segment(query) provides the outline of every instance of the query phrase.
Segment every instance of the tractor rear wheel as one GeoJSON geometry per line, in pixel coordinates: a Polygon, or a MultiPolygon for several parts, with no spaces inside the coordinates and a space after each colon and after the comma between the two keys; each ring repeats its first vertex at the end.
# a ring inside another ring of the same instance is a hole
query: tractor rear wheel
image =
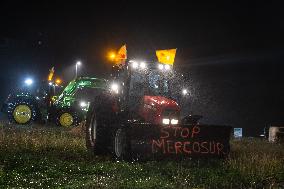
{"type": "Polygon", "coordinates": [[[30,123],[37,118],[38,113],[36,110],[35,105],[28,101],[22,101],[20,100],[13,103],[8,108],[8,117],[10,122],[14,122],[18,124],[28,124],[30,123]]]}

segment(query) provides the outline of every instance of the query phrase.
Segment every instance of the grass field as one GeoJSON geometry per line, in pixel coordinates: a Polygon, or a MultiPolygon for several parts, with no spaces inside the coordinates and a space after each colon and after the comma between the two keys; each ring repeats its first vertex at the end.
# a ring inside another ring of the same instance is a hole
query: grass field
{"type": "Polygon", "coordinates": [[[8,126],[2,123],[0,126],[0,188],[109,188],[284,188],[284,146],[277,144],[270,144],[264,141],[255,139],[248,139],[240,141],[232,141],[232,151],[229,158],[225,160],[205,160],[201,161],[195,160],[171,161],[125,162],[117,162],[108,157],[94,157],[86,151],[83,134],[80,129],[69,131],[59,128],[54,127],[32,126],[8,126]]]}

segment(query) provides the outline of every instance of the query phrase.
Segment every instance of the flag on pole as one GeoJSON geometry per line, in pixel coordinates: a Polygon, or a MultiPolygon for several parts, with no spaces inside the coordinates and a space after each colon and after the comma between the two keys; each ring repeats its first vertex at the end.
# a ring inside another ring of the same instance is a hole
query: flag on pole
{"type": "Polygon", "coordinates": [[[118,51],[115,57],[115,63],[118,64],[125,64],[125,62],[127,58],[127,53],[126,44],[122,46],[118,51]]]}
{"type": "Polygon", "coordinates": [[[48,81],[51,81],[53,79],[54,71],[54,67],[53,67],[49,70],[48,81]]]}
{"type": "Polygon", "coordinates": [[[176,49],[168,49],[166,50],[156,50],[156,55],[158,59],[159,62],[165,64],[173,65],[174,63],[175,56],[176,52],[176,49]]]}

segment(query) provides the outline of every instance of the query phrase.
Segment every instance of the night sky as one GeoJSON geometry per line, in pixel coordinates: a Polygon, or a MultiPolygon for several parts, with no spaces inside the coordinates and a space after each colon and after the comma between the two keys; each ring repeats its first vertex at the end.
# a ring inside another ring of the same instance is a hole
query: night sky
{"type": "Polygon", "coordinates": [[[283,66],[284,54],[284,16],[281,4],[263,3],[234,3],[218,4],[214,1],[207,4],[183,3],[160,1],[148,1],[130,2],[121,0],[116,2],[104,1],[97,3],[70,2],[60,3],[32,3],[22,2],[0,3],[0,55],[1,73],[0,77],[2,85],[0,100],[3,101],[9,92],[22,84],[23,78],[30,76],[38,80],[46,79],[49,67],[55,66],[56,73],[66,81],[70,80],[74,75],[75,61],[81,60],[83,65],[80,71],[80,75],[101,76],[107,76],[110,66],[106,58],[106,53],[110,50],[115,50],[126,42],[129,57],[150,60],[155,60],[155,49],[177,48],[175,66],[191,80],[192,100],[189,110],[195,113],[204,115],[204,121],[209,123],[228,124],[234,127],[244,127],[244,135],[251,136],[260,135],[264,126],[271,124],[284,124],[283,108],[284,104],[283,66]]]}

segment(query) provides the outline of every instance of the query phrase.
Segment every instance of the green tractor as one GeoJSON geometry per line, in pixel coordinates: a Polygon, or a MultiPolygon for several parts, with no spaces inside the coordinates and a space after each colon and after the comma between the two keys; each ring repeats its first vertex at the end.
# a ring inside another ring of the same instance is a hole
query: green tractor
{"type": "Polygon", "coordinates": [[[17,93],[9,95],[2,108],[2,111],[6,113],[10,122],[13,122],[17,124],[28,124],[32,122],[32,121],[51,122],[55,123],[60,126],[67,127],[77,126],[84,119],[89,107],[89,103],[93,97],[108,89],[107,88],[107,81],[103,79],[94,78],[86,77],[78,77],[70,82],[64,89],[60,94],[55,96],[54,89],[55,85],[52,83],[46,83],[39,88],[35,94],[27,91],[21,91],[17,93]]]}

